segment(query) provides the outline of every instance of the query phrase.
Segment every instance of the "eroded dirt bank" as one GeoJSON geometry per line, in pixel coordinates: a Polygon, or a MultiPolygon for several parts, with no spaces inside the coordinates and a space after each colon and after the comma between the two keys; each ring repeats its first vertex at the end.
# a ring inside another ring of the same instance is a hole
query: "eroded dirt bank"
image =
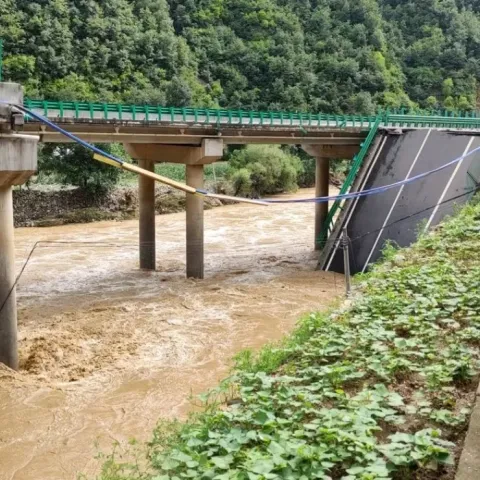
{"type": "MultiPolygon", "coordinates": [[[[206,212],[206,281],[185,280],[184,226],[185,214],[157,216],[157,273],[147,273],[137,270],[137,221],[107,222],[36,229],[32,228],[16,230],[18,269],[36,241],[95,242],[82,244],[42,244],[35,253],[18,287],[21,372],[15,375],[5,369],[0,370],[0,479],[74,479],[76,472],[95,473],[97,468],[95,440],[106,451],[115,440],[124,441],[132,437],[146,441],[159,417],[183,417],[190,408],[189,394],[201,392],[214,385],[229,372],[231,355],[246,347],[258,347],[287,333],[303,313],[323,307],[344,290],[341,276],[314,271],[313,236],[313,205],[299,204],[264,208],[246,205],[231,205],[206,212]]],[[[312,196],[312,190],[302,190],[296,196],[312,196]]]]}
{"type": "MultiPolygon", "coordinates": [[[[49,227],[69,224],[84,223],[106,220],[123,220],[137,217],[139,208],[138,187],[118,187],[110,191],[96,194],[78,189],[43,190],[35,189],[26,189],[14,190],[13,194],[14,210],[14,221],[16,227],[49,227]]],[[[156,185],[156,194],[155,209],[157,214],[164,214],[181,212],[185,210],[185,195],[181,192],[162,185],[156,185]]],[[[223,205],[220,200],[212,198],[205,198],[205,208],[208,209],[223,205]]]]}

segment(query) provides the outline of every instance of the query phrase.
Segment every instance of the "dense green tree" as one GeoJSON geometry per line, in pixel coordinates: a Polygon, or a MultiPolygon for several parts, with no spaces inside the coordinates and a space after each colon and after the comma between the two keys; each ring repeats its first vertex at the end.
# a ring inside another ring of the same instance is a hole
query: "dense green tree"
{"type": "Polygon", "coordinates": [[[25,84],[28,95],[65,99],[215,106],[238,108],[301,110],[341,112],[370,112],[379,107],[430,107],[429,97],[436,97],[440,106],[455,104],[476,108],[480,70],[480,6],[476,0],[280,0],[0,0],[0,36],[5,42],[5,77],[25,84]]]}
{"type": "Polygon", "coordinates": [[[297,182],[303,170],[301,159],[276,145],[250,145],[245,148],[234,150],[229,159],[229,176],[232,182],[236,195],[251,196],[255,197],[284,191],[295,190],[298,186],[297,182]]]}
{"type": "MultiPolygon", "coordinates": [[[[45,144],[41,147],[39,158],[39,170],[44,174],[54,176],[56,181],[65,184],[73,185],[92,192],[98,193],[109,189],[116,183],[122,170],[98,162],[93,159],[93,152],[79,145],[74,144],[70,145],[45,144]]],[[[114,154],[118,156],[123,153],[123,149],[117,145],[97,145],[103,150],[114,154]]]]}

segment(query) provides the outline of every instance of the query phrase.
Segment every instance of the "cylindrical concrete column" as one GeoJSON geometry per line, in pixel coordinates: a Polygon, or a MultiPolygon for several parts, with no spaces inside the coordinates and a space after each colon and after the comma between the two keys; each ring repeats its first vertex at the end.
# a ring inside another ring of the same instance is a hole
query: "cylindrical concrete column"
{"type": "Polygon", "coordinates": [[[23,91],[21,85],[14,83],[0,82],[0,129],[0,362],[14,369],[18,369],[16,296],[14,286],[15,278],[14,247],[14,231],[12,185],[20,185],[26,182],[35,172],[37,168],[37,145],[39,138],[31,136],[18,134],[15,130],[17,125],[22,125],[21,118],[14,114],[12,105],[18,105],[23,103],[23,91]]]}
{"type": "MultiPolygon", "coordinates": [[[[156,266],[156,253],[155,230],[155,181],[140,174],[139,179],[139,216],[140,268],[147,270],[155,270],[156,266]]],[[[139,160],[139,166],[143,169],[154,172],[154,162],[146,160],[139,160]]]]}
{"type": "MultiPolygon", "coordinates": [[[[186,194],[186,262],[187,278],[191,278],[204,279],[204,203],[202,197],[191,194],[186,194]]],[[[203,165],[186,165],[186,184],[192,187],[202,189],[204,184],[204,169],[203,165]]]]}
{"type": "MultiPolygon", "coordinates": [[[[316,157],[316,171],[315,194],[316,197],[324,196],[328,196],[329,192],[329,159],[322,157],[316,157]]],[[[329,211],[328,202],[323,203],[315,203],[315,250],[320,250],[324,247],[321,243],[321,233],[329,211]]]]}
{"type": "Polygon", "coordinates": [[[14,246],[14,227],[13,223],[12,186],[0,186],[0,362],[5,364],[13,369],[18,369],[17,336],[17,326],[16,295],[13,287],[15,279],[14,246]]]}

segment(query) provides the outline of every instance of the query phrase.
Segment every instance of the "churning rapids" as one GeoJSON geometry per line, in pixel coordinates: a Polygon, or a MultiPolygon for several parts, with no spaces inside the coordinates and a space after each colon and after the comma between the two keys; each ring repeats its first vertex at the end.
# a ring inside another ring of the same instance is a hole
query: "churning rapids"
{"type": "MultiPolygon", "coordinates": [[[[342,276],[314,271],[316,257],[313,251],[314,204],[267,206],[232,205],[205,212],[205,251],[206,281],[185,280],[185,214],[157,215],[157,272],[147,273],[138,270],[138,221],[110,222],[43,228],[16,229],[17,267],[18,271],[36,241],[96,243],[41,244],[35,252],[18,285],[20,372],[14,373],[5,368],[0,368],[0,479],[5,480],[74,479],[79,471],[91,476],[98,472],[99,461],[94,458],[98,449],[108,452],[115,441],[123,442],[133,437],[143,441],[148,440],[158,418],[184,418],[191,406],[189,396],[206,390],[227,375],[233,354],[247,347],[257,348],[267,342],[276,340],[293,328],[296,320],[307,312],[321,308],[343,291],[342,276]]],[[[295,196],[312,196],[313,190],[302,190],[295,196]]]]}

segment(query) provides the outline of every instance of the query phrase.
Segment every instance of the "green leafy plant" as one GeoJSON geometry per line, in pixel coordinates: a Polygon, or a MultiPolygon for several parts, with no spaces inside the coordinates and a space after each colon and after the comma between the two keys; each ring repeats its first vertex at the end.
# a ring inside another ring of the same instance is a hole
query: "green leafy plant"
{"type": "Polygon", "coordinates": [[[235,194],[254,196],[262,196],[262,195],[294,190],[297,188],[297,180],[298,176],[303,170],[302,164],[299,158],[288,153],[283,150],[278,146],[260,145],[251,145],[243,149],[234,151],[230,156],[229,161],[230,167],[228,175],[232,182],[235,194]]]}

